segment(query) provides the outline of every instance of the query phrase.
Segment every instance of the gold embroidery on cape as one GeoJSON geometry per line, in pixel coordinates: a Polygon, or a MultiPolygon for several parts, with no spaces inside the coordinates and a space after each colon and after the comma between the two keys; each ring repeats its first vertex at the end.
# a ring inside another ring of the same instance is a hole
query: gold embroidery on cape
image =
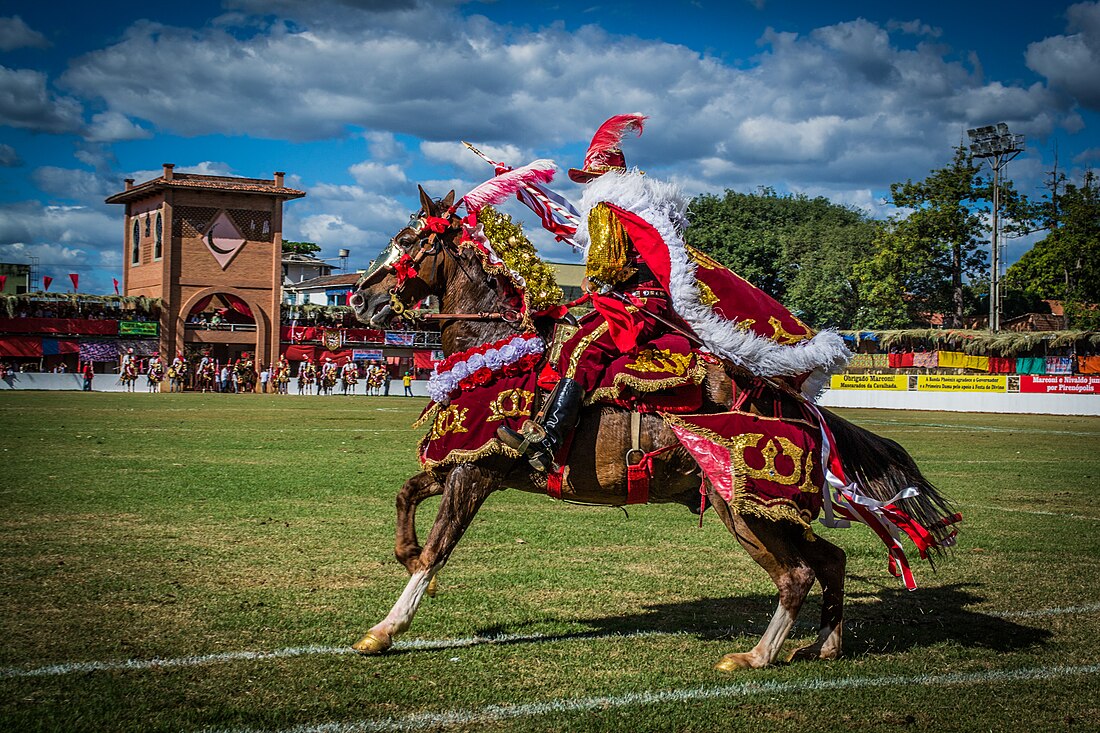
{"type": "Polygon", "coordinates": [[[632,362],[626,363],[624,367],[640,373],[653,373],[662,372],[681,377],[687,373],[692,361],[692,354],[675,353],[668,350],[649,348],[640,351],[636,359],[632,362]]]}
{"type": "Polygon", "coordinates": [[[755,319],[748,318],[744,319],[735,323],[735,328],[739,331],[744,332],[748,332],[755,323],[756,321],[755,319]]]}
{"type": "Polygon", "coordinates": [[[748,433],[737,437],[735,442],[739,453],[731,453],[737,470],[743,471],[747,477],[765,480],[786,486],[798,484],[803,477],[803,449],[781,435],[768,440],[760,451],[764,459],[764,467],[757,469],[748,465],[744,457],[745,448],[757,448],[760,440],[764,435],[748,433]],[[794,468],[791,474],[783,474],[776,468],[775,459],[780,453],[792,461],[794,468]]]}
{"type": "Polygon", "coordinates": [[[455,405],[449,405],[436,415],[432,426],[431,435],[432,439],[439,439],[450,433],[465,433],[469,432],[464,424],[469,408],[461,408],[455,405]]]}
{"type": "Polygon", "coordinates": [[[698,279],[695,281],[699,294],[699,299],[702,304],[709,307],[718,303],[719,299],[714,293],[712,289],[704,282],[698,279]]]}
{"type": "Polygon", "coordinates": [[[561,352],[566,342],[576,334],[580,327],[567,324],[563,322],[558,322],[554,330],[553,339],[551,345],[547,352],[547,362],[552,365],[557,364],[560,358],[561,352]]]}
{"type": "MultiPolygon", "coordinates": [[[[707,429],[685,422],[677,416],[669,413],[660,413],[669,426],[676,425],[710,441],[724,446],[730,451],[731,461],[730,468],[733,494],[729,503],[731,510],[738,514],[761,517],[773,521],[790,521],[802,526],[806,541],[814,541],[816,537],[809,523],[812,517],[806,510],[801,509],[788,499],[765,500],[747,493],[746,473],[737,470],[737,463],[743,463],[743,438],[752,438],[751,445],[755,446],[763,436],[762,434],[746,434],[729,438],[707,429]]],[[[807,488],[812,486],[811,470],[813,461],[808,458],[804,471],[805,477],[799,489],[807,494],[819,491],[819,487],[807,488]]],[[[804,420],[787,418],[783,419],[754,416],[762,420],[806,424],[809,429],[818,430],[819,426],[804,420]]]]}
{"type": "Polygon", "coordinates": [[[708,255],[690,246],[686,245],[686,249],[689,259],[699,267],[710,270],[717,269],[727,269],[708,255]]]}
{"type": "Polygon", "coordinates": [[[586,260],[586,277],[601,283],[612,284],[623,282],[635,274],[636,270],[627,266],[630,240],[619,219],[605,203],[599,203],[590,211],[588,221],[590,245],[586,260]]]}
{"type": "Polygon", "coordinates": [[[590,333],[579,341],[569,355],[569,361],[566,373],[562,376],[573,379],[581,357],[590,344],[601,336],[610,328],[608,324],[605,320],[590,333]]]}
{"type": "Polygon", "coordinates": [[[508,417],[526,417],[530,415],[532,403],[536,395],[531,391],[515,388],[501,391],[489,405],[490,415],[485,422],[501,421],[508,417]]]}
{"type": "Polygon", "coordinates": [[[773,327],[774,332],[771,338],[778,343],[782,345],[791,345],[809,339],[812,335],[809,328],[795,319],[796,322],[805,329],[803,334],[794,334],[785,330],[780,320],[774,316],[769,317],[769,325],[773,327]]]}
{"type": "Polygon", "coordinates": [[[617,401],[623,398],[623,392],[629,389],[640,395],[685,386],[689,384],[699,384],[705,379],[707,372],[706,368],[701,362],[697,364],[683,376],[660,379],[641,378],[624,371],[615,375],[610,386],[597,388],[585,399],[584,405],[592,405],[606,400],[617,401]]]}

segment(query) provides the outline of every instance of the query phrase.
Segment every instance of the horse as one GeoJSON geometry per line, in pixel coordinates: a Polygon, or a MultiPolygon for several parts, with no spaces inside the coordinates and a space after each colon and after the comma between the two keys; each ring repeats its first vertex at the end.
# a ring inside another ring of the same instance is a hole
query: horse
{"type": "Polygon", "coordinates": [[[356,370],[343,370],[341,373],[341,380],[343,395],[346,396],[350,393],[354,395],[356,385],[358,381],[356,370]]]}
{"type": "MultiPolygon", "coordinates": [[[[841,655],[846,555],[842,549],[794,522],[735,512],[709,482],[704,482],[704,504],[700,502],[702,471],[660,415],[636,412],[637,437],[645,453],[666,449],[653,458],[649,502],[679,504],[697,514],[711,507],[749,555],[770,575],[778,590],[778,606],[759,642],[750,651],[725,654],[715,666],[723,671],[765,667],[775,662],[815,581],[821,584],[823,598],[818,639],[794,651],[790,659],[833,659],[841,655]]],[[[420,188],[421,210],[391,241],[380,266],[361,277],[350,303],[358,319],[374,328],[382,327],[392,315],[432,294],[440,301],[441,342],[446,356],[517,333],[512,318],[489,319],[515,308],[510,291],[485,270],[473,249],[460,247],[461,223],[451,210],[455,192],[436,202],[420,188]],[[446,231],[431,231],[427,217],[447,219],[446,231]],[[397,260],[415,268],[415,275],[398,278],[397,260]]],[[[436,473],[425,471],[408,478],[397,495],[395,556],[411,577],[387,616],[368,630],[352,647],[362,654],[383,654],[409,626],[424,596],[434,594],[435,578],[487,497],[503,487],[544,494],[547,480],[524,461],[494,452],[436,473]],[[416,508],[424,499],[441,495],[440,507],[425,544],[420,544],[415,528],[416,508]]],[[[904,501],[907,513],[924,521],[936,538],[932,548],[941,553],[953,536],[942,520],[954,512],[901,446],[851,423],[824,409],[819,409],[840,453],[845,475],[859,481],[865,494],[885,503],[907,487],[919,487],[919,496],[904,501]]],[[[628,479],[625,454],[632,446],[632,413],[604,405],[583,408],[568,455],[570,486],[563,489],[562,498],[583,504],[623,505],[628,479]]],[[[782,414],[798,414],[798,400],[791,391],[716,361],[707,363],[701,412],[717,413],[730,410],[736,394],[740,408],[766,414],[779,403],[782,414]]]]}
{"type": "Polygon", "coordinates": [[[312,366],[304,366],[300,366],[297,380],[298,390],[298,395],[313,394],[314,372],[312,366]]]}
{"type": "Polygon", "coordinates": [[[137,367],[132,358],[124,364],[121,371],[119,379],[127,392],[131,392],[135,391],[135,385],[138,375],[137,367]]]}
{"type": "Polygon", "coordinates": [[[196,368],[196,388],[202,393],[209,391],[214,393],[216,380],[215,367],[212,362],[203,362],[196,368]]]}
{"type": "Polygon", "coordinates": [[[167,369],[167,375],[170,385],[169,392],[184,392],[184,383],[186,372],[186,366],[178,366],[174,363],[167,369]]]}
{"type": "Polygon", "coordinates": [[[164,369],[162,364],[158,361],[150,365],[147,374],[147,386],[150,393],[159,391],[160,384],[163,380],[164,374],[164,369]]]}

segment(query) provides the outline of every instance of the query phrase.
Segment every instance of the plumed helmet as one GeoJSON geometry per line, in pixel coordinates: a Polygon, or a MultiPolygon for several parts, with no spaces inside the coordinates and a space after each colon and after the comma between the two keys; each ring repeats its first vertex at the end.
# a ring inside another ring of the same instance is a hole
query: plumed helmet
{"type": "Polygon", "coordinates": [[[647,116],[637,113],[612,116],[602,124],[593,137],[587,152],[581,169],[570,168],[568,172],[569,178],[578,183],[586,183],[612,170],[622,171],[626,169],[625,157],[620,147],[623,138],[628,131],[635,131],[640,137],[647,116]]]}

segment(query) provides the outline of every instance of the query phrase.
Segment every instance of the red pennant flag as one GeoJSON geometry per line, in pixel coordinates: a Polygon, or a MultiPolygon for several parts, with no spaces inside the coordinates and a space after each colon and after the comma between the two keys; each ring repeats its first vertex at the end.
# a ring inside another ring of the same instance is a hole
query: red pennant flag
{"type": "Polygon", "coordinates": [[[70,273],[69,276],[73,284],[74,292],[78,290],[79,275],[76,273],[70,273]]]}
{"type": "Polygon", "coordinates": [[[117,278],[113,278],[114,290],[116,295],[119,295],[119,282],[117,278]]]}
{"type": "Polygon", "coordinates": [[[43,292],[48,291],[49,288],[53,280],[53,278],[49,276],[43,276],[43,292]]]}
{"type": "Polygon", "coordinates": [[[4,289],[6,285],[7,275],[0,275],[0,291],[1,293],[4,289]]]}

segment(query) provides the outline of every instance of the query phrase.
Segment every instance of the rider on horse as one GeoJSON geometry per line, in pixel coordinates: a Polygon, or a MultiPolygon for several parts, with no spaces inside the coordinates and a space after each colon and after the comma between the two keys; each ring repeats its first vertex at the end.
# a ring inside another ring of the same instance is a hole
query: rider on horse
{"type": "Polygon", "coordinates": [[[814,333],[776,301],[684,242],[687,200],[676,186],[651,179],[636,169],[627,169],[620,143],[627,130],[641,134],[645,116],[635,114],[613,116],[596,132],[581,169],[569,169],[573,181],[587,184],[580,207],[581,219],[575,239],[586,248],[586,274],[583,286],[595,309],[582,320],[580,329],[565,342],[555,367],[561,378],[539,420],[529,421],[518,432],[503,425],[497,435],[504,443],[525,455],[536,469],[548,471],[554,466],[554,457],[576,423],[583,398],[597,386],[609,364],[619,355],[635,353],[663,333],[678,332],[690,343],[758,375],[789,380],[809,394],[821,386],[824,375],[846,362],[849,354],[838,334],[831,332],[814,333]]]}

